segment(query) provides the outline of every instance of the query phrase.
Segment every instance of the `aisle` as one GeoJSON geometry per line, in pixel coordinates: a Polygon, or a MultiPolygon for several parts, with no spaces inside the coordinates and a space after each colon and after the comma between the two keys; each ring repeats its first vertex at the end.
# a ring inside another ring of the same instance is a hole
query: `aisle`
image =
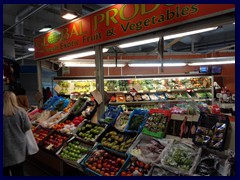
{"type": "Polygon", "coordinates": [[[26,161],[24,164],[24,172],[25,176],[53,176],[55,175],[41,168],[35,164],[29,161],[26,161]]]}

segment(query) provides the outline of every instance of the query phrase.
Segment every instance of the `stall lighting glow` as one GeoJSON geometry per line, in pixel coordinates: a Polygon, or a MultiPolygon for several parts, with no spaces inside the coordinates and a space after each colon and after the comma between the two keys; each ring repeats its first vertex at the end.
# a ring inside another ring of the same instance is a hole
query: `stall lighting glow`
{"type": "MultiPolygon", "coordinates": [[[[64,62],[64,66],[69,67],[95,67],[95,64],[84,64],[78,63],[74,62],[76,63],[72,62],[64,62]]],[[[103,67],[116,67],[116,65],[114,64],[103,64],[103,67]]],[[[126,65],[124,64],[117,64],[117,67],[123,67],[126,65]]]]}
{"type": "MultiPolygon", "coordinates": [[[[159,63],[152,63],[142,64],[138,63],[140,64],[129,64],[129,67],[161,67],[161,64],[159,63]]],[[[163,66],[166,67],[175,67],[186,66],[186,63],[164,63],[163,66]]]]}
{"type": "Polygon", "coordinates": [[[51,27],[45,27],[41,29],[40,28],[39,32],[46,32],[52,29],[51,27]]]}
{"type": "Polygon", "coordinates": [[[68,13],[62,16],[62,18],[69,20],[71,20],[77,17],[78,16],[71,13],[68,13]]]}
{"type": "MultiPolygon", "coordinates": [[[[208,28],[196,30],[182,33],[166,36],[164,36],[164,40],[174,39],[177,38],[191,35],[210,31],[217,29],[219,27],[210,27],[212,28],[208,28]]],[[[159,38],[153,38],[151,39],[139,41],[137,41],[129,43],[122,44],[117,47],[121,48],[125,48],[137,46],[145,44],[153,43],[154,42],[158,42],[159,40],[159,38]]]]}
{"type": "Polygon", "coordinates": [[[214,65],[229,64],[235,64],[235,61],[215,61],[213,62],[205,62],[191,63],[187,64],[190,66],[194,66],[209,65],[214,65]]]}
{"type": "Polygon", "coordinates": [[[27,48],[29,49],[27,50],[32,52],[36,50],[33,48],[27,48]]]}
{"type": "MultiPolygon", "coordinates": [[[[80,53],[69,55],[59,58],[59,60],[72,60],[77,58],[86,57],[88,56],[95,55],[95,51],[88,51],[86,52],[80,53]]],[[[103,48],[103,53],[107,52],[109,50],[107,48],[103,48]]]]}

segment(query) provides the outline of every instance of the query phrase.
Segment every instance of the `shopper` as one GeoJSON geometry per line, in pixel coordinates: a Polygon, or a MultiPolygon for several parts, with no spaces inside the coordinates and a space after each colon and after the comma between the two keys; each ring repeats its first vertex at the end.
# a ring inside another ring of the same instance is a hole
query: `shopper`
{"type": "Polygon", "coordinates": [[[24,176],[23,165],[24,160],[25,162],[26,156],[26,152],[27,148],[25,132],[31,128],[31,124],[29,120],[25,110],[22,108],[18,106],[16,95],[12,92],[8,91],[5,91],[3,97],[3,152],[3,166],[4,176],[24,176]]]}
{"type": "Polygon", "coordinates": [[[26,92],[24,88],[21,88],[16,91],[18,106],[19,106],[25,109],[26,110],[30,109],[29,108],[29,103],[27,95],[26,97],[26,92]]]}
{"type": "Polygon", "coordinates": [[[49,87],[46,88],[47,99],[48,99],[53,96],[52,93],[53,92],[51,92],[49,87]]]}

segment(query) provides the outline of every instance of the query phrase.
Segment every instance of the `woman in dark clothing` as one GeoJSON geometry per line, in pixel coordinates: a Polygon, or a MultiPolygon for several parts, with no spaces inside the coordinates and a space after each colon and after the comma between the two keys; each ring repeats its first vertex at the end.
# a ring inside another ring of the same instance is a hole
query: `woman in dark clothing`
{"type": "Polygon", "coordinates": [[[48,99],[53,96],[51,90],[50,92],[50,88],[48,86],[46,89],[47,100],[48,99]]]}
{"type": "Polygon", "coordinates": [[[14,176],[22,176],[24,175],[23,166],[23,162],[25,161],[26,157],[26,152],[27,148],[25,132],[29,130],[31,128],[31,124],[29,119],[24,109],[18,106],[16,95],[12,92],[8,91],[5,91],[3,97],[3,152],[3,165],[4,175],[7,176],[11,175],[14,176]]]}

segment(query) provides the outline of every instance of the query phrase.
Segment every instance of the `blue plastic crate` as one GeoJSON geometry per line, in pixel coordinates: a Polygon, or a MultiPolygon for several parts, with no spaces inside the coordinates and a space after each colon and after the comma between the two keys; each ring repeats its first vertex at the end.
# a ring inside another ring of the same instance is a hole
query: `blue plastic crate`
{"type": "Polygon", "coordinates": [[[137,131],[139,133],[141,132],[147,120],[149,113],[149,111],[145,109],[141,109],[137,108],[139,109],[134,109],[131,114],[130,114],[128,123],[126,127],[125,132],[130,132],[137,131]],[[137,130],[128,129],[130,128],[130,126],[131,122],[132,124],[132,119],[134,116],[138,116],[139,115],[143,115],[143,120],[141,124],[140,125],[137,130]]]}
{"type": "Polygon", "coordinates": [[[53,96],[55,97],[52,97],[45,102],[42,107],[42,109],[48,109],[49,108],[59,99],[58,96],[53,96]]]}
{"type": "Polygon", "coordinates": [[[98,144],[94,147],[93,147],[92,151],[88,153],[88,154],[80,163],[80,164],[85,172],[89,175],[99,176],[103,176],[102,175],[92,170],[85,166],[85,164],[88,160],[93,154],[95,150],[104,150],[110,154],[115,156],[118,157],[125,159],[125,161],[123,165],[121,167],[116,174],[116,176],[120,175],[121,172],[123,168],[125,168],[128,163],[129,163],[130,159],[130,155],[128,154],[122,154],[112,150],[110,150],[99,144],[98,144]]]}
{"type": "Polygon", "coordinates": [[[103,117],[99,120],[98,121],[101,125],[101,123],[106,124],[110,124],[108,125],[114,126],[115,123],[117,119],[121,112],[123,112],[123,110],[121,106],[113,106],[109,105],[107,110],[106,110],[102,116],[103,117]],[[106,118],[112,118],[113,120],[113,121],[108,123],[107,121],[106,123],[106,118]]]}

